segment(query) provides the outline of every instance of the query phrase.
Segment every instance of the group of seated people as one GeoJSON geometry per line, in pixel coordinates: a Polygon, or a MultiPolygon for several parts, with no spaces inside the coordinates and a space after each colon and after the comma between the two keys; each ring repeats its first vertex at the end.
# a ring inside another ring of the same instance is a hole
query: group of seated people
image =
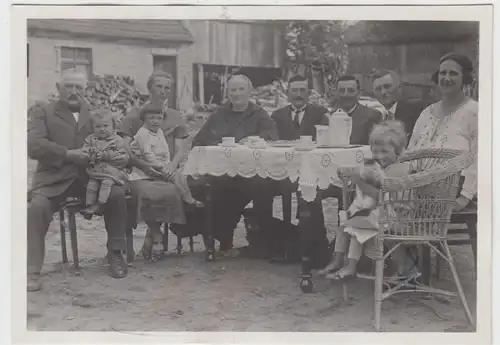
{"type": "MultiPolygon", "coordinates": [[[[194,137],[189,134],[184,120],[178,111],[168,108],[167,99],[174,82],[170,73],[154,72],[148,80],[149,100],[144,106],[130,109],[119,125],[111,112],[105,109],[91,110],[83,98],[87,82],[81,72],[66,70],[57,85],[59,100],[37,110],[28,122],[28,156],[39,161],[31,189],[31,199],[28,206],[27,253],[28,291],[37,291],[41,289],[40,274],[45,254],[45,239],[51,220],[61,201],[69,197],[83,198],[86,206],[81,212],[87,219],[98,213],[104,215],[110,274],[114,279],[127,276],[127,267],[122,254],[126,249],[125,230],[131,217],[135,224],[144,221],[148,228],[143,250],[147,258],[164,253],[161,224],[186,224],[186,210],[203,208],[203,195],[206,191],[203,183],[194,183],[181,173],[191,147],[217,145],[223,137],[234,137],[238,143],[250,136],[259,136],[267,141],[297,139],[302,135],[315,136],[315,125],[328,124],[327,108],[309,103],[308,79],[301,76],[293,76],[288,83],[289,105],[270,114],[249,100],[253,84],[245,75],[235,75],[228,82],[228,103],[220,105],[194,137]],[[131,199],[128,203],[124,195],[131,190],[131,199]]],[[[477,153],[477,102],[464,95],[463,86],[472,83],[472,63],[467,57],[451,53],[443,57],[433,78],[441,92],[442,100],[430,105],[401,99],[401,82],[398,75],[390,70],[381,71],[373,77],[373,92],[386,110],[386,114],[359,104],[360,83],[351,75],[339,78],[336,87],[338,101],[336,105],[353,118],[351,144],[370,145],[376,165],[363,169],[362,175],[376,180],[404,151],[428,147],[460,149],[477,153]]],[[[212,181],[214,237],[219,241],[219,255],[236,256],[238,252],[233,246],[233,234],[245,208],[251,200],[261,228],[271,232],[273,198],[283,190],[296,191],[297,186],[289,181],[279,183],[270,179],[221,176],[212,181]]],[[[316,265],[329,277],[344,277],[355,273],[363,243],[357,239],[355,231],[342,229],[337,230],[334,254],[316,265]]],[[[321,200],[327,197],[339,198],[339,208],[343,209],[340,187],[319,191],[315,201],[307,203],[299,197],[297,217],[301,228],[314,229],[313,241],[317,244],[328,243],[321,200]]],[[[456,206],[457,211],[476,200],[477,166],[473,165],[462,173],[465,178],[456,206]]]]}

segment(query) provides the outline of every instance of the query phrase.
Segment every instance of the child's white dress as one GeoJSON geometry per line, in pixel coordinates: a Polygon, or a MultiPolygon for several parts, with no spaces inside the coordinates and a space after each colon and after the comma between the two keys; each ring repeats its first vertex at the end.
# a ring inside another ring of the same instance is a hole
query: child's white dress
{"type": "MultiPolygon", "coordinates": [[[[353,202],[349,207],[347,212],[352,215],[363,209],[371,210],[368,216],[355,216],[342,222],[345,227],[344,231],[354,237],[362,244],[376,236],[379,232],[379,214],[380,210],[377,206],[377,201],[371,197],[364,194],[360,187],[356,185],[356,196],[353,202]]],[[[391,165],[384,170],[379,170],[381,180],[386,176],[395,177],[407,175],[409,170],[410,165],[407,163],[398,163],[391,165]]],[[[389,207],[388,211],[392,217],[396,217],[396,213],[393,208],[389,207]]]]}

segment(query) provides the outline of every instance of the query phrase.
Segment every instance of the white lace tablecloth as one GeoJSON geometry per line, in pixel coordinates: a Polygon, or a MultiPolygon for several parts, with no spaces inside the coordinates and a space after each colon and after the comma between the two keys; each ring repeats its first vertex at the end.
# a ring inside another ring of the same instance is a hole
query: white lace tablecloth
{"type": "Polygon", "coordinates": [[[343,148],[331,148],[317,149],[308,152],[302,158],[300,171],[299,188],[305,201],[310,202],[316,198],[317,188],[325,190],[331,185],[342,186],[342,181],[338,178],[337,173],[339,167],[362,165],[365,158],[371,158],[372,155],[369,146],[361,146],[363,147],[343,148]]]}
{"type": "Polygon", "coordinates": [[[299,178],[302,156],[309,152],[303,151],[297,151],[290,147],[268,147],[265,149],[253,149],[243,145],[239,145],[235,147],[223,147],[217,146],[195,147],[192,149],[184,167],[183,174],[197,178],[203,175],[221,176],[226,175],[233,177],[237,175],[247,178],[258,176],[265,178],[271,178],[275,180],[282,180],[288,178],[292,181],[296,181],[299,178]]]}
{"type": "Polygon", "coordinates": [[[247,178],[257,176],[278,180],[289,179],[293,182],[299,180],[299,188],[304,199],[309,202],[315,200],[317,188],[327,189],[331,184],[341,186],[341,182],[337,175],[338,168],[342,166],[350,166],[362,164],[365,158],[372,157],[369,146],[346,148],[320,148],[309,151],[299,151],[291,147],[268,147],[264,149],[253,149],[243,145],[232,147],[209,146],[203,147],[194,147],[191,151],[183,169],[183,174],[198,178],[203,175],[221,176],[226,175],[233,177],[238,175],[247,178]]]}

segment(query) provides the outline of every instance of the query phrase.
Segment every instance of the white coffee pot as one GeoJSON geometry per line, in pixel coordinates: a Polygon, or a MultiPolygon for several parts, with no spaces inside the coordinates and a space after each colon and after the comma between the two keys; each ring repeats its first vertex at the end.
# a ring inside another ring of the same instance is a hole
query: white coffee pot
{"type": "Polygon", "coordinates": [[[325,146],[349,146],[350,138],[352,130],[352,119],[346,112],[339,108],[339,109],[331,114],[327,114],[329,121],[329,126],[320,125],[316,125],[316,137],[318,147],[325,146]]]}

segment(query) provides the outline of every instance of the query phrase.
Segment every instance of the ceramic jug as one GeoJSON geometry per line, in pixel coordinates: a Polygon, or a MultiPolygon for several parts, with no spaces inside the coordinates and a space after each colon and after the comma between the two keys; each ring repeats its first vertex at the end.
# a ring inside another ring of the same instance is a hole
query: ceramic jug
{"type": "Polygon", "coordinates": [[[352,118],[344,111],[339,109],[328,116],[329,120],[329,144],[332,146],[348,146],[350,142],[350,138],[352,130],[352,118]]]}

